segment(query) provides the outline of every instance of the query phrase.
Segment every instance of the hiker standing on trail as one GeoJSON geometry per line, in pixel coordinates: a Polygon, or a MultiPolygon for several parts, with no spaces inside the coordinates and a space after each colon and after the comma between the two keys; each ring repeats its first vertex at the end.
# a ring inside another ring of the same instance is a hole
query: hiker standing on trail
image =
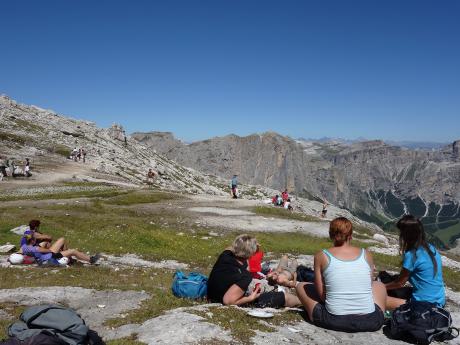
{"type": "Polygon", "coordinates": [[[24,174],[27,178],[32,176],[32,174],[30,172],[30,163],[29,158],[26,158],[26,161],[24,169],[24,174]]]}
{"type": "Polygon", "coordinates": [[[15,160],[11,160],[9,163],[9,168],[11,171],[11,175],[14,179],[16,177],[15,172],[16,167],[14,161],[15,160]]]}
{"type": "Polygon", "coordinates": [[[237,176],[239,176],[235,174],[232,179],[231,182],[232,195],[234,199],[237,199],[238,197],[238,191],[237,189],[238,185],[238,181],[237,176]]]}
{"type": "Polygon", "coordinates": [[[6,163],[4,159],[0,156],[0,181],[2,181],[4,177],[7,177],[6,167],[6,163]]]}
{"type": "Polygon", "coordinates": [[[81,152],[83,159],[83,163],[87,162],[86,161],[86,154],[87,154],[85,149],[83,148],[82,147],[81,152]]]}
{"type": "Polygon", "coordinates": [[[324,218],[325,218],[325,217],[327,213],[327,208],[329,204],[328,205],[327,201],[324,201],[323,206],[322,212],[321,213],[321,217],[324,218]]]}
{"type": "Polygon", "coordinates": [[[77,161],[77,155],[78,151],[76,147],[75,147],[72,152],[72,156],[71,154],[72,157],[75,162],[77,161]]]}

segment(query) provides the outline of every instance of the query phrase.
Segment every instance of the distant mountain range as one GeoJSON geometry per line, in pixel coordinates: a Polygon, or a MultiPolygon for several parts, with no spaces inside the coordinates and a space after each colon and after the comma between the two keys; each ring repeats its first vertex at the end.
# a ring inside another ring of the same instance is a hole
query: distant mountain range
{"type": "MultiPolygon", "coordinates": [[[[428,150],[434,150],[439,149],[448,145],[448,142],[438,143],[440,142],[418,141],[399,141],[383,140],[387,145],[397,146],[411,149],[428,150]]],[[[356,139],[348,139],[327,137],[323,137],[318,139],[308,138],[309,139],[301,138],[297,139],[301,141],[323,143],[330,143],[337,142],[345,144],[351,144],[368,141],[372,141],[369,139],[361,137],[356,139]]]]}
{"type": "Polygon", "coordinates": [[[356,215],[390,230],[394,227],[394,221],[407,211],[422,218],[428,230],[439,244],[447,246],[460,236],[460,141],[448,144],[414,142],[386,143],[380,140],[368,141],[351,141],[333,138],[311,139],[294,139],[272,132],[242,137],[231,135],[186,144],[175,138],[171,132],[133,133],[135,139],[181,164],[208,173],[228,178],[236,172],[244,183],[268,186],[280,190],[287,188],[298,195],[318,200],[325,200],[350,210],[356,215]]]}

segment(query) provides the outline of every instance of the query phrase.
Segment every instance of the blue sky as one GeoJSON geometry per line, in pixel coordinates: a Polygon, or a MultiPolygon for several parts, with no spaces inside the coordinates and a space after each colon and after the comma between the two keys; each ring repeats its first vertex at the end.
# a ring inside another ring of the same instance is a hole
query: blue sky
{"type": "Polygon", "coordinates": [[[398,140],[451,141],[460,137],[460,0],[431,1],[418,0],[352,1],[294,1],[247,0],[175,1],[22,0],[2,2],[0,6],[0,91],[23,103],[39,105],[73,117],[92,120],[105,127],[114,122],[122,123],[128,131],[173,131],[179,138],[190,141],[234,133],[241,135],[272,130],[293,137],[360,137],[398,140]]]}

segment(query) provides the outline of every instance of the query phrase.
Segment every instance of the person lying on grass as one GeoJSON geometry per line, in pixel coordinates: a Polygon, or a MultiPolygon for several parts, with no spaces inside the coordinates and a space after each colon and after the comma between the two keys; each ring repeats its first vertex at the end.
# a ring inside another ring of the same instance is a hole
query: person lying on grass
{"type": "Polygon", "coordinates": [[[373,274],[374,266],[371,254],[366,250],[352,246],[352,223],[344,217],[340,217],[333,220],[330,224],[329,235],[334,244],[332,248],[318,252],[314,257],[314,270],[315,278],[314,283],[296,283],[296,290],[299,298],[306,310],[309,318],[315,325],[328,329],[347,332],[368,332],[380,329],[384,321],[384,314],[387,295],[385,287],[381,282],[373,281],[373,274]]]}
{"type": "Polygon", "coordinates": [[[75,249],[70,249],[62,250],[66,246],[64,238],[61,238],[56,241],[48,248],[44,248],[36,245],[37,239],[32,235],[34,234],[30,234],[25,236],[26,242],[21,248],[21,250],[24,255],[33,256],[39,264],[59,265],[60,263],[58,260],[64,257],[69,258],[75,257],[79,260],[87,262],[91,264],[95,264],[99,260],[100,256],[99,254],[89,256],[75,249]]]}
{"type": "Polygon", "coordinates": [[[397,227],[400,231],[399,240],[402,257],[402,267],[401,272],[396,280],[386,284],[386,289],[389,291],[403,288],[407,281],[411,282],[412,288],[407,288],[403,290],[407,294],[402,298],[388,297],[387,302],[387,308],[391,310],[395,309],[410,300],[429,302],[439,307],[445,306],[445,291],[443,278],[441,257],[439,253],[433,245],[427,242],[426,236],[422,222],[418,219],[411,215],[405,215],[397,222],[397,227]]]}
{"type": "Polygon", "coordinates": [[[208,280],[207,292],[209,301],[216,303],[221,303],[225,305],[244,305],[250,303],[257,307],[268,307],[279,308],[287,306],[290,307],[300,305],[299,299],[294,295],[281,291],[272,291],[262,293],[259,285],[253,291],[246,293],[252,280],[252,276],[248,269],[248,265],[247,260],[257,251],[257,242],[255,238],[249,235],[244,234],[237,237],[230,248],[224,251],[219,257],[213,267],[208,280]]]}

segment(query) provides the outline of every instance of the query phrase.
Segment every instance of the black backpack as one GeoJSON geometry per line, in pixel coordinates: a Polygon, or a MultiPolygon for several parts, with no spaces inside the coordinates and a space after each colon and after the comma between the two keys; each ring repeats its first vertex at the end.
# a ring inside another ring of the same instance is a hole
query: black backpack
{"type": "Polygon", "coordinates": [[[453,339],[457,337],[459,333],[458,329],[452,326],[452,319],[450,313],[446,310],[428,302],[410,301],[394,310],[390,322],[388,326],[390,335],[393,339],[398,339],[417,344],[429,344],[433,341],[444,341],[453,339]]]}

